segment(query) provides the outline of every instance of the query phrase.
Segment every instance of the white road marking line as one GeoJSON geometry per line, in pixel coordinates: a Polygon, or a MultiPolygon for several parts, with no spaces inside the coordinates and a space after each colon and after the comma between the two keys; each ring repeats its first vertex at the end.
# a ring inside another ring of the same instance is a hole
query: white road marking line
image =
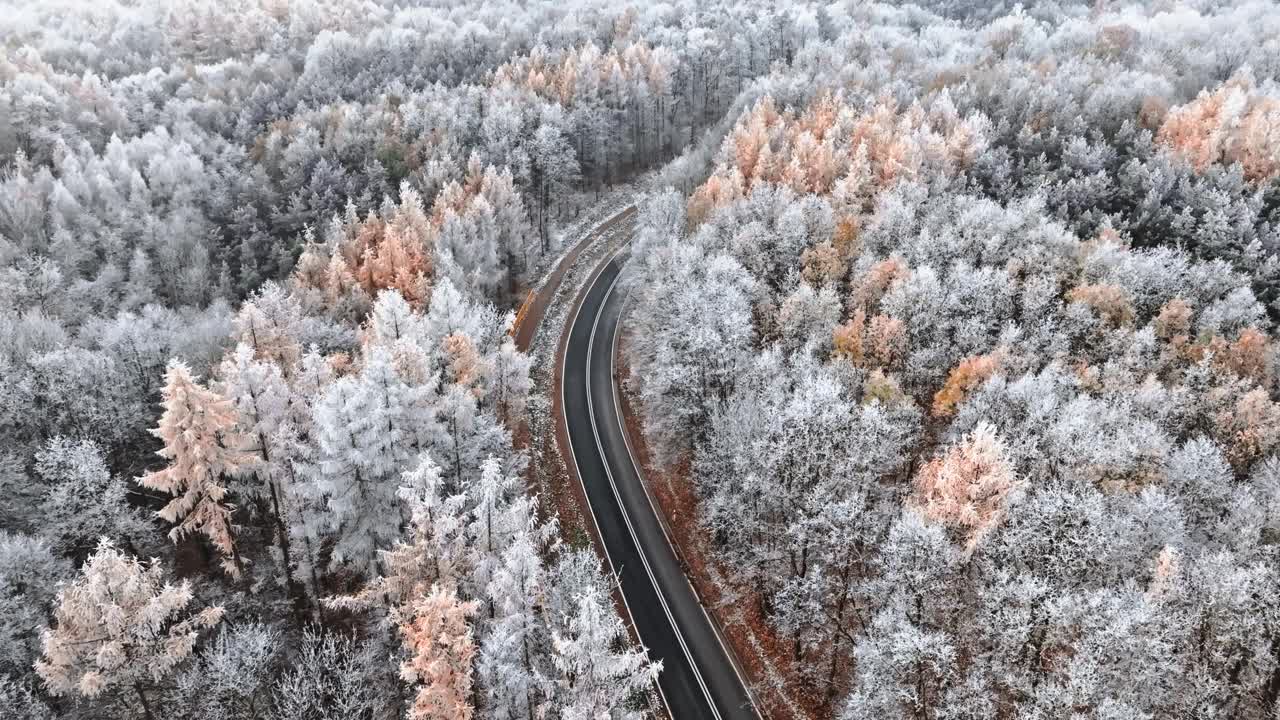
{"type": "MultiPolygon", "coordinates": [[[[594,318],[590,333],[587,352],[586,381],[588,411],[598,450],[613,493],[618,504],[625,523],[658,599],[699,686],[715,719],[721,720],[721,716],[685,640],[654,575],[643,546],[639,541],[620,495],[601,442],[595,418],[591,387],[591,371],[594,342],[599,320],[611,294],[621,275],[620,271],[607,288],[594,318]]],[[[604,266],[616,261],[617,253],[604,266]]]]}
{"type": "MultiPolygon", "coordinates": [[[[618,394],[618,383],[612,382],[615,406],[618,411],[615,415],[632,467],[667,543],[672,549],[672,553],[679,561],[679,556],[644,480],[629,440],[629,436],[622,422],[621,415],[621,405],[618,394]]],[[[751,705],[751,709],[757,718],[761,717],[753,692],[734,660],[734,656],[725,643],[716,624],[708,614],[699,595],[686,574],[682,571],[682,575],[689,587],[712,632],[729,662],[751,705]]],[[[616,370],[617,346],[621,335],[622,313],[620,308],[618,322],[615,326],[610,362],[611,377],[617,379],[616,370]]],[[[632,288],[629,287],[621,302],[624,307],[629,299],[632,288]]],[[[619,280],[624,270],[619,269],[619,280]]]]}
{"type": "MultiPolygon", "coordinates": [[[[567,363],[562,363],[560,375],[561,387],[561,415],[565,428],[565,434],[570,446],[570,455],[574,465],[575,473],[582,488],[588,507],[590,515],[611,573],[618,588],[619,594],[622,598],[631,626],[639,637],[640,631],[621,585],[621,580],[607,547],[595,513],[586,489],[585,483],[576,459],[576,454],[571,433],[568,426],[567,404],[565,398],[565,390],[567,386],[565,379],[567,363]]],[[[583,304],[579,303],[568,326],[568,337],[564,340],[565,356],[568,352],[569,342],[572,338],[574,328],[583,304]]],[[[671,711],[671,706],[664,693],[660,683],[655,683],[663,704],[667,709],[668,716],[674,720],[675,716],[671,711]]],[[[587,292],[583,299],[584,303],[591,290],[601,273],[596,273],[591,277],[587,292]]],[[[589,394],[589,372],[587,378],[587,386],[589,394]]],[[[616,254],[604,265],[605,269],[616,254]]],[[[588,371],[590,357],[588,353],[588,371]]]]}

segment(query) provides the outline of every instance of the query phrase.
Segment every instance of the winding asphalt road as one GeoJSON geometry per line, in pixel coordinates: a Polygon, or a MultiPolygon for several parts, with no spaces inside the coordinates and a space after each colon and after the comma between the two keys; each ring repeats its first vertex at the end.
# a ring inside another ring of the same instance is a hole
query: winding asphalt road
{"type": "Polygon", "coordinates": [[[693,718],[759,720],[745,685],[677,560],[642,481],[620,422],[613,365],[614,351],[624,296],[616,291],[625,258],[615,257],[596,275],[571,323],[563,363],[562,402],[572,454],[612,570],[618,576],[627,610],[650,657],[664,662],[658,689],[674,720],[693,718]]]}

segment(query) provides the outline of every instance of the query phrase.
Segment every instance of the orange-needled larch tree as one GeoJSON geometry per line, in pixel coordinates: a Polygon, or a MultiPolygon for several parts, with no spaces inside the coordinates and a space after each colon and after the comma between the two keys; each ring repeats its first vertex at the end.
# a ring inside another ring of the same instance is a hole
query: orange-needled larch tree
{"type": "Polygon", "coordinates": [[[164,581],[162,569],[155,563],[145,564],[118,550],[104,538],[88,560],[79,578],[59,591],[54,607],[55,626],[43,634],[43,658],[35,663],[35,669],[53,695],[72,693],[91,698],[112,690],[132,690],[148,719],[155,717],[146,691],[192,654],[200,630],[214,626],[222,619],[222,607],[208,607],[194,614],[188,609],[194,597],[189,580],[176,585],[164,581]]]}
{"type": "Polygon", "coordinates": [[[406,681],[417,684],[417,694],[407,713],[410,720],[470,720],[475,712],[471,704],[472,686],[472,663],[476,650],[468,620],[476,611],[478,603],[461,601],[453,590],[435,586],[430,593],[415,604],[412,619],[400,626],[404,644],[411,656],[401,665],[401,674],[406,681]]]}
{"type": "Polygon", "coordinates": [[[1004,443],[990,424],[981,423],[960,442],[952,446],[941,456],[927,463],[917,477],[915,502],[927,518],[959,530],[965,542],[965,551],[968,555],[1001,520],[1008,498],[1019,486],[1004,443]]]}
{"type": "Polygon", "coordinates": [[[175,496],[158,514],[163,519],[176,525],[169,534],[175,542],[194,532],[205,535],[221,555],[223,568],[235,579],[242,574],[242,563],[235,546],[231,516],[233,507],[225,501],[227,491],[221,479],[239,473],[248,461],[244,449],[246,442],[236,427],[236,411],[231,401],[197,382],[186,365],[177,360],[169,364],[162,393],[164,412],[152,433],[166,444],[157,454],[171,461],[167,467],[138,478],[139,484],[175,496]]]}

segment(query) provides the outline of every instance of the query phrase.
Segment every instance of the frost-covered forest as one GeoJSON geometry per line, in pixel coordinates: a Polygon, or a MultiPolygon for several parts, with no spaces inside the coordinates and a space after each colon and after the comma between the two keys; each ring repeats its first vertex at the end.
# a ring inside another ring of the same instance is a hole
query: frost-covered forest
{"type": "Polygon", "coordinates": [[[831,42],[811,44],[761,82],[713,156],[711,173],[691,192],[655,196],[643,206],[631,360],[650,444],[693,483],[707,543],[786,648],[782,666],[797,695],[819,714],[847,718],[1274,718],[1280,710],[1280,349],[1274,335],[1280,307],[1280,11],[1271,3],[1121,6],[1040,8],[949,22],[919,8],[850,8],[831,42]]]}
{"type": "Polygon", "coordinates": [[[577,214],[595,190],[664,164],[718,121],[752,79],[792,60],[813,25],[813,10],[685,3],[627,8],[607,2],[401,3],[349,0],[71,2],[4,2],[0,49],[0,545],[0,716],[8,718],[451,718],[630,717],[652,713],[655,665],[629,643],[594,553],[562,542],[555,519],[525,489],[526,454],[512,444],[526,410],[530,361],[508,337],[515,302],[555,253],[555,223],[577,214]]]}
{"type": "Polygon", "coordinates": [[[1280,717],[1280,282],[1280,10],[1274,2],[880,4],[730,0],[619,3],[603,0],[0,0],[0,717],[234,720],[645,718],[660,712],[653,680],[662,669],[631,641],[595,551],[562,533],[555,511],[527,488],[531,456],[519,440],[532,404],[531,362],[510,337],[515,309],[563,250],[564,230],[608,188],[641,187],[625,350],[647,444],[657,462],[695,490],[697,526],[731,589],[760,612],[792,710],[835,718],[1269,719],[1280,717]]]}

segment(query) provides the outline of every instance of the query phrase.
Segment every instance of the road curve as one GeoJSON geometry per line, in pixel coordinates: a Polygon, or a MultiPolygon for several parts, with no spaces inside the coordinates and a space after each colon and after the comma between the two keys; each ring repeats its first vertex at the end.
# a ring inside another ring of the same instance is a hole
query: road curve
{"type": "Polygon", "coordinates": [[[680,567],[642,482],[621,425],[613,365],[614,349],[624,297],[615,291],[625,259],[615,255],[589,284],[577,313],[570,319],[561,375],[561,404],[572,456],[612,570],[619,579],[626,609],[650,657],[664,662],[659,679],[659,691],[673,719],[759,720],[750,696],[725,647],[680,567]]]}

